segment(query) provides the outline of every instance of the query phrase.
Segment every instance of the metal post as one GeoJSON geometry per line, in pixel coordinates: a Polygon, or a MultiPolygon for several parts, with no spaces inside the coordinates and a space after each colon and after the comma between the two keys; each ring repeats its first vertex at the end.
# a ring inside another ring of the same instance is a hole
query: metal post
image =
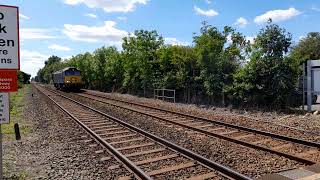
{"type": "Polygon", "coordinates": [[[21,140],[21,136],[18,123],[15,123],[14,126],[15,133],[16,139],[17,140],[21,140]]]}
{"type": "Polygon", "coordinates": [[[164,89],[162,89],[162,99],[164,102],[164,89]]]}
{"type": "Polygon", "coordinates": [[[312,77],[311,66],[311,61],[307,61],[307,111],[310,112],[311,112],[312,108],[312,79],[311,75],[312,77]]]}
{"type": "Polygon", "coordinates": [[[304,105],[305,107],[305,74],[306,76],[305,71],[306,64],[304,63],[303,62],[302,69],[303,67],[302,81],[302,87],[303,85],[302,90],[303,102],[302,107],[303,112],[305,110],[304,105]]]}

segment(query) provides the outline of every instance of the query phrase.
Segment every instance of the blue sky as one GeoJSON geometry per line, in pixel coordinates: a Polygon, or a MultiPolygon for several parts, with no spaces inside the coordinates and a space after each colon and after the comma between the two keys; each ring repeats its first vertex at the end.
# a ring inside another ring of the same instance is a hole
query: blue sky
{"type": "Polygon", "coordinates": [[[113,45],[121,48],[121,39],[129,33],[137,29],[157,30],[165,39],[167,44],[173,44],[192,45],[192,39],[193,33],[198,33],[201,26],[201,21],[206,21],[210,24],[222,28],[226,25],[232,26],[245,35],[251,40],[265,24],[270,16],[275,22],[286,29],[293,34],[294,41],[298,42],[300,38],[313,31],[320,31],[320,0],[223,0],[47,0],[43,1],[37,0],[0,0],[0,4],[19,6],[20,10],[21,61],[21,69],[33,75],[43,66],[43,62],[51,55],[56,55],[63,58],[67,58],[80,53],[89,52],[104,45],[106,46],[113,45]]]}

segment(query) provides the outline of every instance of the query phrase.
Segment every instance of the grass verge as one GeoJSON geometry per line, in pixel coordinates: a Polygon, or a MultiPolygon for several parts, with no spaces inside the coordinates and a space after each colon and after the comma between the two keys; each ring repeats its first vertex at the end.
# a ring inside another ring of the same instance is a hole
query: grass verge
{"type": "Polygon", "coordinates": [[[4,147],[3,163],[3,167],[4,179],[15,179],[22,180],[27,179],[27,173],[24,169],[20,170],[16,167],[17,157],[16,151],[12,147],[8,149],[9,144],[16,143],[15,137],[14,124],[17,123],[19,124],[21,137],[24,138],[27,133],[31,132],[31,126],[27,124],[27,123],[24,119],[24,110],[27,105],[25,101],[27,95],[30,91],[30,83],[21,88],[16,92],[10,93],[10,123],[1,125],[1,128],[3,136],[4,147]]]}
{"type": "Polygon", "coordinates": [[[15,134],[14,129],[14,124],[17,123],[19,124],[21,136],[22,135],[29,133],[31,130],[23,120],[23,112],[25,105],[26,105],[24,99],[25,101],[26,94],[29,92],[30,88],[30,84],[27,84],[22,88],[17,91],[19,92],[16,92],[10,93],[10,123],[1,125],[1,126],[2,133],[9,136],[15,134]]]}

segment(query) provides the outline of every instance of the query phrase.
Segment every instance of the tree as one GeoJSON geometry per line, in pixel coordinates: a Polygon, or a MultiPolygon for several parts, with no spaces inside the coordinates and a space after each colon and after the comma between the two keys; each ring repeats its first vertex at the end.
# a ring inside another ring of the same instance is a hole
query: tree
{"type": "Polygon", "coordinates": [[[30,83],[30,81],[31,75],[26,73],[22,71],[18,71],[18,77],[20,78],[18,78],[21,83],[26,84],[30,83]]]}
{"type": "Polygon", "coordinates": [[[144,93],[144,96],[146,96],[146,90],[152,87],[155,82],[152,81],[154,75],[153,68],[154,62],[156,59],[156,51],[163,45],[164,41],[162,37],[155,31],[137,30],[134,33],[134,35],[123,38],[123,42],[122,47],[123,47],[124,67],[124,77],[123,86],[130,92],[137,93],[137,91],[142,89],[144,93]]]}
{"type": "Polygon", "coordinates": [[[194,52],[194,48],[190,47],[182,46],[164,46],[158,50],[157,70],[155,71],[157,72],[156,79],[158,79],[159,84],[157,85],[160,87],[174,89],[184,95],[184,102],[191,102],[191,98],[196,95],[197,90],[199,90],[200,85],[196,78],[199,74],[199,70],[197,66],[197,59],[194,52]]]}
{"type": "Polygon", "coordinates": [[[37,75],[40,81],[41,82],[46,83],[50,83],[52,80],[52,73],[65,67],[66,65],[66,63],[63,63],[60,57],[56,56],[52,55],[54,56],[50,56],[46,62],[45,60],[45,66],[41,69],[38,71],[37,75]]]}
{"type": "Polygon", "coordinates": [[[95,80],[97,84],[97,88],[100,90],[105,90],[105,70],[107,59],[107,55],[109,50],[104,47],[100,48],[99,48],[94,51],[93,56],[94,60],[93,64],[94,74],[94,80],[95,80]]]}
{"type": "Polygon", "coordinates": [[[242,55],[246,46],[246,41],[244,37],[239,33],[235,32],[235,30],[230,27],[226,26],[222,32],[219,31],[218,28],[208,25],[204,22],[202,27],[200,31],[201,34],[198,36],[194,36],[195,47],[195,51],[198,58],[198,65],[200,69],[200,74],[199,79],[202,81],[204,90],[207,95],[216,100],[221,101],[224,105],[224,94],[228,85],[232,84],[233,80],[233,74],[238,68],[242,60],[244,60],[244,56],[242,55]]]}
{"type": "Polygon", "coordinates": [[[234,92],[233,97],[242,102],[248,102],[279,107],[284,107],[288,99],[295,89],[297,78],[296,71],[291,67],[292,59],[286,56],[289,50],[291,43],[291,34],[286,32],[286,30],[274,24],[269,24],[259,32],[252,47],[250,62],[234,76],[235,80],[233,87],[234,92]]]}
{"type": "Polygon", "coordinates": [[[20,89],[23,85],[24,84],[28,84],[30,83],[30,79],[31,75],[26,73],[22,71],[18,71],[18,86],[20,89]]]}
{"type": "Polygon", "coordinates": [[[110,58],[107,62],[105,72],[105,76],[108,81],[108,89],[111,89],[112,92],[121,90],[122,88],[123,81],[124,77],[123,60],[123,56],[119,53],[118,52],[114,52],[111,56],[110,54],[110,58]]]}
{"type": "Polygon", "coordinates": [[[290,55],[294,59],[296,63],[294,64],[297,66],[304,62],[308,60],[316,60],[320,59],[320,50],[319,52],[320,46],[320,32],[310,32],[306,37],[301,39],[297,45],[293,47],[293,48],[290,55]]]}

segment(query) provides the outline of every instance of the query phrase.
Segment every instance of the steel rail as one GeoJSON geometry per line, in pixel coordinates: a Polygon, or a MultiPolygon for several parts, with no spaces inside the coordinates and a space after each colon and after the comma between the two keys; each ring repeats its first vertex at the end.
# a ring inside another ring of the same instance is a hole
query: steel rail
{"type": "Polygon", "coordinates": [[[116,149],[94,132],[88,127],[84,124],[77,118],[74,116],[67,110],[59,104],[52,98],[48,95],[46,94],[37,87],[35,86],[38,90],[52,101],[56,105],[63,111],[67,114],[74,120],[83,128],[97,140],[104,146],[114,155],[131,170],[135,175],[144,180],[152,180],[152,178],[143,171],[131,161],[116,149]]]}
{"type": "Polygon", "coordinates": [[[107,99],[111,99],[112,100],[121,102],[135,105],[148,108],[166,112],[195,119],[201,120],[206,122],[213,123],[229,127],[259,134],[272,137],[278,139],[293,142],[304,145],[313,147],[320,148],[320,143],[304,140],[291,137],[273,133],[271,132],[246,127],[238,125],[236,125],[220,121],[209,119],[188,114],[185,114],[180,112],[176,112],[171,110],[163,109],[146,105],[141,104],[132,102],[127,102],[127,101],[110,98],[109,98],[105,96],[94,94],[95,95],[88,93],[83,93],[90,95],[100,97],[107,99]]]}
{"type": "Polygon", "coordinates": [[[126,107],[120,106],[118,105],[105,102],[104,101],[91,98],[85,96],[81,96],[100,102],[110,104],[110,105],[126,109],[134,112],[143,114],[157,119],[171,123],[177,125],[202,133],[232,142],[252,148],[262,150],[271,153],[288,158],[305,164],[310,165],[316,164],[316,162],[311,160],[307,159],[301,157],[286,153],[276,150],[258,145],[248,142],[240,140],[216,133],[208,131],[195,127],[194,127],[181,123],[166,119],[166,118],[159,117],[155,115],[150,114],[133,109],[126,107]]]}
{"type": "Polygon", "coordinates": [[[77,104],[87,108],[108,118],[128,128],[136,131],[143,135],[168,147],[178,152],[207,166],[213,169],[218,171],[223,174],[229,177],[241,180],[252,180],[252,178],[251,178],[223,165],[222,165],[204,157],[197,154],[185,148],[179,146],[162,138],[152,134],[135,126],[134,126],[119,119],[109,115],[103,112],[77,101],[56,92],[52,91],[54,93],[77,104]]]}
{"type": "Polygon", "coordinates": [[[262,120],[254,118],[247,116],[242,115],[242,117],[249,119],[250,121],[261,122],[274,125],[286,128],[291,129],[298,131],[300,131],[304,133],[307,133],[315,135],[320,136],[320,133],[318,132],[314,132],[310,130],[307,130],[291,126],[283,124],[270,121],[266,120],[262,120]]]}

